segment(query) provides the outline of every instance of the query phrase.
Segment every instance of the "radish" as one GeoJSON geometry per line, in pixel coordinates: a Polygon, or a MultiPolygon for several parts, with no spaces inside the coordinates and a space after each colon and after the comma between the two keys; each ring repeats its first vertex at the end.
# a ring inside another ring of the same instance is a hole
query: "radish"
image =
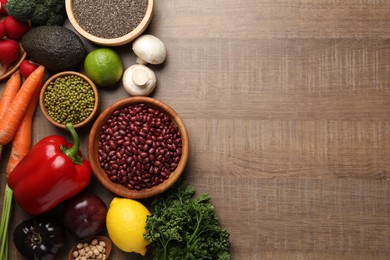
{"type": "Polygon", "coordinates": [[[21,21],[10,15],[9,15],[7,16],[6,16],[3,22],[6,30],[6,35],[9,39],[20,40],[25,33],[29,30],[31,29],[31,27],[28,23],[27,21],[21,21]]]}
{"type": "Polygon", "coordinates": [[[0,22],[0,39],[1,39],[5,36],[6,32],[5,30],[5,26],[1,20],[0,22]]]}
{"type": "Polygon", "coordinates": [[[7,71],[10,65],[16,61],[18,59],[20,51],[20,45],[17,41],[8,39],[2,39],[4,40],[0,40],[0,75],[1,75],[7,71]]]}
{"type": "Polygon", "coordinates": [[[0,0],[0,14],[7,15],[7,11],[5,9],[5,5],[7,2],[7,0],[0,0]]]}
{"type": "Polygon", "coordinates": [[[33,62],[29,60],[23,60],[19,67],[21,75],[25,78],[26,78],[39,66],[38,64],[33,62]]]}

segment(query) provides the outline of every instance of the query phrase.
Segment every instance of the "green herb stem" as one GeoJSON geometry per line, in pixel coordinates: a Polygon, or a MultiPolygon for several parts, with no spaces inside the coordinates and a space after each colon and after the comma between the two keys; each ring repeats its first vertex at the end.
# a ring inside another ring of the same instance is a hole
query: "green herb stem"
{"type": "Polygon", "coordinates": [[[170,241],[169,239],[165,241],[162,241],[164,240],[160,238],[159,240],[160,242],[163,246],[163,255],[161,260],[167,260],[167,252],[168,244],[170,241]]]}
{"type": "Polygon", "coordinates": [[[193,233],[188,241],[188,245],[191,245],[194,239],[197,238],[200,225],[202,217],[198,215],[196,215],[197,224],[196,225],[195,229],[193,233]]]}
{"type": "Polygon", "coordinates": [[[12,204],[13,192],[9,187],[10,186],[6,185],[5,189],[3,205],[1,220],[0,227],[0,238],[1,242],[0,251],[0,258],[3,259],[8,259],[8,231],[10,216],[12,204]]]}

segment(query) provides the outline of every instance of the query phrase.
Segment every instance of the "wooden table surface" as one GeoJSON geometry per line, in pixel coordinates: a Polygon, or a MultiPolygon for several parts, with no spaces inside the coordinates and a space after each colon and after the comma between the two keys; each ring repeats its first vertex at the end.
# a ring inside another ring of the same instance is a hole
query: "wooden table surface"
{"type": "MultiPolygon", "coordinates": [[[[152,96],[170,105],[181,115],[188,129],[190,141],[190,158],[185,171],[186,177],[199,191],[210,193],[222,226],[230,231],[232,259],[390,259],[390,2],[386,0],[309,0],[187,0],[183,1],[165,0],[155,2],[155,13],[147,32],[159,36],[167,46],[168,56],[164,66],[151,66],[158,76],[158,88],[152,96]]],[[[66,134],[48,123],[38,108],[34,121],[34,142],[47,135],[55,133],[66,134]]],[[[113,102],[128,96],[120,84],[115,89],[100,89],[102,110],[113,102]]],[[[115,49],[121,53],[126,67],[136,62],[130,44],[115,49]]],[[[107,204],[113,196],[94,180],[89,189],[102,195],[107,204]]],[[[27,217],[14,203],[11,228],[27,217]]],[[[133,255],[124,253],[115,248],[111,259],[141,259],[133,255]]],[[[86,153],[88,127],[80,132],[82,136],[82,151],[86,153]]],[[[11,242],[11,259],[21,259],[11,242]]],[[[8,155],[7,148],[0,165],[4,170],[8,155]]],[[[3,169],[1,181],[1,195],[5,186],[3,169]]],[[[71,242],[58,259],[64,259],[71,242]]],[[[88,49],[96,47],[86,43],[88,49]]]]}

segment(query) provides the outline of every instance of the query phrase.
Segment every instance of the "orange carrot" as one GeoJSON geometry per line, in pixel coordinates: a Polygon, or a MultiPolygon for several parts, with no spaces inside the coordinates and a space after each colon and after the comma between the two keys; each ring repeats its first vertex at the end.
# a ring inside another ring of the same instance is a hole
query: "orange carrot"
{"type": "Polygon", "coordinates": [[[13,73],[11,77],[8,80],[5,87],[0,99],[0,119],[4,116],[9,107],[9,106],[20,88],[21,82],[21,76],[19,70],[17,70],[17,71],[13,73]]]}
{"type": "Polygon", "coordinates": [[[10,156],[6,170],[6,177],[8,178],[11,173],[16,166],[24,157],[29,151],[31,146],[32,128],[32,124],[33,116],[37,107],[37,103],[39,99],[40,89],[37,89],[33,95],[23,119],[16,132],[12,142],[12,146],[10,156]]]}
{"type": "Polygon", "coordinates": [[[30,102],[35,92],[35,91],[39,91],[42,87],[45,74],[45,69],[41,64],[25,81],[22,85],[19,91],[10,105],[8,111],[0,121],[0,144],[3,145],[9,143],[13,138],[26,112],[30,102]]]}
{"type": "MultiPolygon", "coordinates": [[[[3,91],[0,100],[0,121],[3,116],[4,116],[7,111],[9,107],[9,106],[20,88],[21,82],[21,76],[19,70],[17,70],[17,71],[13,73],[11,77],[9,78],[3,91]]],[[[1,144],[0,147],[0,156],[1,158],[3,148],[1,144]]]]}

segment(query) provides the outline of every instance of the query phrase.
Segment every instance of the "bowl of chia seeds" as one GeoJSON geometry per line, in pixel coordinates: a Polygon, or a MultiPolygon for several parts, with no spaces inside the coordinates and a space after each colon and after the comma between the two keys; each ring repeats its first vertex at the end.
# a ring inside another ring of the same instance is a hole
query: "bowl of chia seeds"
{"type": "Polygon", "coordinates": [[[75,128],[79,128],[89,123],[95,116],[98,110],[99,98],[97,89],[94,83],[86,76],[78,72],[70,71],[65,71],[54,75],[47,80],[43,86],[40,93],[40,108],[47,120],[56,126],[64,129],[67,123],[72,123],[75,128]]]}
{"type": "Polygon", "coordinates": [[[126,44],[132,41],[144,32],[151,20],[153,8],[153,0],[97,0],[93,1],[77,0],[65,0],[65,5],[68,18],[75,30],[88,40],[98,45],[111,46],[118,46],[126,44]]]}

